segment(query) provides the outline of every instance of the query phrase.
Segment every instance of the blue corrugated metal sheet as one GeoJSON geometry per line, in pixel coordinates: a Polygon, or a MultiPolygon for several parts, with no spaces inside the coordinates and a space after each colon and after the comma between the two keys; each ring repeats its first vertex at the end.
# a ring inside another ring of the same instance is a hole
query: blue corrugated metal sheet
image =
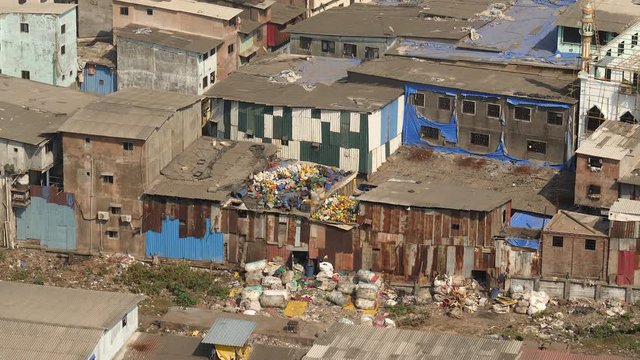
{"type": "Polygon", "coordinates": [[[226,318],[222,318],[215,321],[207,334],[202,341],[202,343],[207,344],[243,347],[256,327],[256,323],[252,321],[226,318]]]}
{"type": "Polygon", "coordinates": [[[381,111],[381,141],[380,145],[383,145],[388,142],[392,139],[395,138],[398,133],[398,99],[395,100],[383,107],[381,111]]]}
{"type": "Polygon", "coordinates": [[[46,198],[32,196],[31,201],[28,207],[16,209],[17,239],[26,240],[30,239],[39,240],[41,245],[46,246],[51,249],[68,250],[76,250],[76,229],[75,216],[73,208],[73,202],[68,206],[63,205],[52,202],[48,202],[46,198]]]}
{"type": "Polygon", "coordinates": [[[210,232],[210,219],[205,219],[205,227],[207,230],[203,238],[188,237],[182,238],[179,235],[179,220],[167,218],[163,220],[161,234],[150,230],[146,232],[146,256],[157,256],[169,258],[196,260],[204,260],[218,262],[224,262],[224,239],[222,233],[214,233],[210,232]]]}
{"type": "Polygon", "coordinates": [[[95,65],[95,74],[90,75],[88,67],[92,65],[86,64],[83,70],[84,81],[81,85],[81,90],[85,92],[96,93],[101,95],[105,95],[113,92],[117,90],[117,76],[115,70],[103,65],[95,65]]]}

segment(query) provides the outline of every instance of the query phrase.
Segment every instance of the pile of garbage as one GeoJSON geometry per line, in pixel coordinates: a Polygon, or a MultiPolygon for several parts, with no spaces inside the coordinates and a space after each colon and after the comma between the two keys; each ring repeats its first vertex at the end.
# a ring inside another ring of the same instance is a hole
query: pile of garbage
{"type": "Polygon", "coordinates": [[[355,222],[357,213],[357,201],[345,195],[338,194],[330,197],[324,203],[312,216],[313,219],[323,221],[344,223],[346,224],[355,222]]]}
{"type": "Polygon", "coordinates": [[[305,212],[310,210],[310,205],[317,204],[326,198],[325,194],[336,184],[340,182],[348,173],[342,170],[321,165],[296,162],[292,164],[278,166],[253,175],[251,184],[248,186],[246,195],[250,198],[257,199],[260,204],[270,209],[274,208],[286,210],[297,209],[305,212]]]}
{"type": "Polygon", "coordinates": [[[524,314],[531,316],[536,315],[545,311],[550,300],[550,298],[546,292],[542,291],[536,291],[529,289],[525,289],[524,285],[514,284],[509,288],[509,297],[497,296],[497,303],[493,305],[493,311],[497,313],[509,313],[512,309],[515,313],[524,314]]]}
{"type": "Polygon", "coordinates": [[[245,286],[241,293],[241,300],[239,305],[245,314],[253,315],[262,310],[262,307],[285,308],[289,301],[291,292],[297,291],[296,273],[292,270],[287,270],[282,259],[273,259],[276,261],[268,262],[265,259],[245,264],[245,286]]]}
{"type": "MultiPolygon", "coordinates": [[[[446,308],[448,316],[459,319],[463,317],[463,312],[474,313],[478,311],[478,307],[484,307],[489,299],[481,295],[479,283],[472,279],[466,279],[461,276],[454,276],[442,275],[434,278],[433,289],[433,300],[436,304],[446,308]]],[[[423,291],[417,299],[424,299],[426,295],[423,291]]]]}

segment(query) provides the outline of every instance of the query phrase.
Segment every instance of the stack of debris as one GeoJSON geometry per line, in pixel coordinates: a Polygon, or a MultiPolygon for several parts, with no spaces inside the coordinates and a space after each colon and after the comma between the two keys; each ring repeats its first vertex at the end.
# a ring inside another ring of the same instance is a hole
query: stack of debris
{"type": "Polygon", "coordinates": [[[271,262],[261,260],[246,264],[245,286],[241,294],[240,308],[244,310],[246,314],[254,314],[259,311],[264,307],[286,308],[290,296],[290,292],[295,292],[297,288],[294,271],[286,269],[283,259],[276,258],[271,262]]]}
{"type": "Polygon", "coordinates": [[[515,284],[517,285],[512,285],[509,291],[509,297],[498,296],[497,303],[492,306],[495,313],[507,313],[513,309],[514,312],[520,314],[526,314],[530,316],[539,314],[545,311],[550,298],[544,291],[536,291],[529,289],[525,289],[523,285],[515,284]]]}
{"type": "MultiPolygon", "coordinates": [[[[484,307],[489,299],[482,296],[478,282],[472,279],[466,279],[461,276],[452,276],[442,275],[435,278],[433,285],[434,292],[433,299],[437,304],[447,309],[447,314],[451,317],[461,319],[464,311],[471,313],[478,311],[478,307],[484,307]]],[[[423,294],[421,297],[425,297],[423,294]]]]}

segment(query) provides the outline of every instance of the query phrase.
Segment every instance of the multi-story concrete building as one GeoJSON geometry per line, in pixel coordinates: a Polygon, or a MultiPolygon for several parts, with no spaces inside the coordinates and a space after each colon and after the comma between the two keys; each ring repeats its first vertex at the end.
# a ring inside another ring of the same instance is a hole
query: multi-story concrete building
{"type": "Polygon", "coordinates": [[[606,121],[595,130],[588,138],[583,140],[576,153],[575,205],[599,209],[608,209],[618,198],[637,199],[640,195],[639,177],[640,159],[640,125],[616,121],[606,121]]]}
{"type": "Polygon", "coordinates": [[[64,154],[64,189],[76,195],[77,251],[93,253],[100,251],[130,253],[139,256],[144,256],[144,236],[141,231],[142,213],[142,202],[140,198],[145,190],[156,178],[164,167],[187,147],[200,135],[202,116],[200,99],[194,96],[130,88],[110,94],[90,104],[73,115],[59,130],[62,134],[64,154]]]}
{"type": "Polygon", "coordinates": [[[208,37],[186,33],[130,24],[123,28],[116,29],[115,33],[118,38],[118,84],[120,88],[138,87],[148,89],[179,92],[186,94],[201,95],[217,81],[218,57],[218,49],[223,40],[216,38],[208,37]]]}
{"type": "MultiPolygon", "coordinates": [[[[240,25],[239,16],[242,10],[230,7],[192,0],[175,0],[163,1],[141,0],[114,0],[113,11],[113,27],[116,34],[115,41],[117,41],[117,31],[128,26],[135,26],[141,33],[146,32],[145,28],[167,30],[175,32],[216,39],[220,42],[215,46],[216,62],[216,78],[221,80],[227,77],[229,73],[236,70],[238,65],[238,30],[240,25]]],[[[156,66],[155,57],[139,60],[147,60],[133,68],[124,68],[119,62],[118,71],[145,71],[156,66]]],[[[184,62],[191,61],[182,56],[176,56],[172,59],[168,59],[168,66],[180,67],[184,62]]],[[[185,50],[173,43],[170,47],[174,49],[185,50]]],[[[120,80],[118,88],[124,88],[124,83],[120,80]]],[[[208,57],[213,47],[206,51],[208,57]]],[[[143,86],[148,80],[144,80],[139,86],[143,86]]],[[[165,47],[170,44],[159,44],[165,47]]],[[[201,57],[205,57],[204,51],[201,57]]],[[[119,55],[119,59],[125,60],[119,55]]]]}
{"type": "Polygon", "coordinates": [[[67,87],[76,83],[77,66],[76,6],[72,4],[45,3],[29,2],[23,4],[3,2],[0,6],[0,72],[6,75],[28,79],[48,84],[67,87]]]}

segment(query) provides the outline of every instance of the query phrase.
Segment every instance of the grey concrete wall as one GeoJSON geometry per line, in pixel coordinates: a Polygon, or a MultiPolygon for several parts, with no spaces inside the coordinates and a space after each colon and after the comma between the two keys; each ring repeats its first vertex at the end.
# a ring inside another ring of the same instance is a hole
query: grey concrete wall
{"type": "Polygon", "coordinates": [[[171,91],[189,94],[198,94],[200,82],[198,75],[198,67],[197,54],[134,41],[127,39],[119,38],[117,56],[118,65],[117,72],[119,89],[134,87],[156,90],[171,91]]]}
{"type": "Polygon", "coordinates": [[[110,37],[112,34],[112,0],[78,0],[78,37],[83,38],[110,37]]]}
{"type": "Polygon", "coordinates": [[[574,298],[584,298],[600,300],[601,299],[616,299],[632,303],[640,300],[640,288],[619,286],[609,284],[593,283],[588,283],[578,280],[567,279],[545,278],[541,279],[520,277],[513,277],[508,280],[508,286],[519,285],[524,286],[525,290],[529,289],[537,291],[543,291],[553,298],[571,299],[574,298]]]}
{"type": "Polygon", "coordinates": [[[328,36],[324,36],[300,34],[291,34],[290,41],[290,53],[304,55],[323,56],[343,58],[344,43],[356,45],[357,54],[356,58],[363,60],[365,59],[365,47],[378,48],[379,56],[382,57],[384,53],[394,40],[390,38],[380,38],[350,37],[328,36]],[[322,51],[322,40],[335,41],[335,52],[331,53],[322,51]],[[300,48],[300,37],[305,37],[313,39],[309,50],[300,48]]]}

